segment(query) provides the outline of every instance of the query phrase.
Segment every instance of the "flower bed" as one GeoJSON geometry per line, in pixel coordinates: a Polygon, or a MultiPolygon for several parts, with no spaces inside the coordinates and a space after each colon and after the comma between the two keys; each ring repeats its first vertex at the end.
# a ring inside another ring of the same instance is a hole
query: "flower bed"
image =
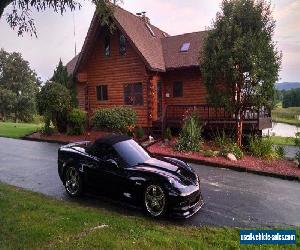
{"type": "Polygon", "coordinates": [[[34,133],[30,135],[25,137],[25,139],[41,141],[68,143],[72,142],[81,141],[93,141],[98,138],[111,134],[110,132],[102,131],[88,131],[81,135],[72,135],[62,134],[57,132],[53,134],[48,136],[41,133],[40,132],[34,133]]]}
{"type": "MultiPolygon", "coordinates": [[[[148,149],[151,153],[161,155],[177,157],[190,161],[198,162],[204,164],[217,166],[222,167],[227,167],[240,169],[244,169],[245,171],[269,173],[289,177],[300,177],[300,168],[298,168],[295,162],[287,160],[268,160],[257,158],[252,156],[246,155],[240,160],[234,161],[230,161],[225,158],[221,156],[211,157],[205,157],[202,152],[191,152],[187,153],[174,151],[173,148],[175,142],[174,140],[169,143],[158,142],[148,147],[148,149]]],[[[206,149],[211,148],[211,144],[207,143],[202,146],[206,149]]]]}

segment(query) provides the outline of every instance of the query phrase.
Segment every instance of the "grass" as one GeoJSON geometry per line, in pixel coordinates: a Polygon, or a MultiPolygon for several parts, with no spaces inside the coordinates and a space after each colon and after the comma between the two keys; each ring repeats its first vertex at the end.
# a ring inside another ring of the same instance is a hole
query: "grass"
{"type": "Polygon", "coordinates": [[[277,108],[272,111],[272,118],[274,122],[278,122],[285,123],[293,125],[300,126],[300,120],[294,117],[300,115],[300,107],[291,107],[289,108],[277,108]]]}
{"type": "Polygon", "coordinates": [[[295,138],[291,137],[287,137],[275,136],[270,136],[270,140],[271,140],[273,144],[280,145],[290,145],[295,146],[295,138]]]}
{"type": "MultiPolygon", "coordinates": [[[[235,228],[191,227],[183,227],[144,218],[127,216],[112,212],[103,209],[83,207],[76,203],[71,203],[55,200],[45,196],[4,184],[0,184],[0,249],[38,249],[42,248],[77,249],[89,249],[93,248],[110,249],[225,249],[233,249],[240,248],[239,239],[239,229],[235,228]]],[[[300,247],[299,229],[297,229],[297,246],[285,246],[284,249],[295,249],[300,247]]],[[[267,248],[263,246],[258,246],[254,248],[261,249],[267,248]]],[[[267,249],[277,249],[280,247],[272,246],[267,249]]]]}
{"type": "Polygon", "coordinates": [[[4,137],[15,138],[20,138],[37,131],[39,130],[41,126],[37,124],[25,123],[20,123],[4,122],[0,122],[0,136],[4,137]]]}

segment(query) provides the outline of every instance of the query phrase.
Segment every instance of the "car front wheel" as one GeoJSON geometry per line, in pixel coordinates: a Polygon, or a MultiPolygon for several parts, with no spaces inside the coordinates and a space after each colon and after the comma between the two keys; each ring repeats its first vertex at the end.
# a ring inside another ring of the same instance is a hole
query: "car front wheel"
{"type": "Polygon", "coordinates": [[[82,193],[82,179],[77,169],[73,167],[69,167],[66,171],[65,178],[65,188],[68,194],[72,197],[77,197],[81,195],[82,193]]]}
{"type": "Polygon", "coordinates": [[[155,184],[151,184],[146,187],[144,195],[144,206],[146,213],[152,217],[160,217],[164,215],[166,210],[167,200],[167,198],[164,189],[159,185],[155,184]]]}

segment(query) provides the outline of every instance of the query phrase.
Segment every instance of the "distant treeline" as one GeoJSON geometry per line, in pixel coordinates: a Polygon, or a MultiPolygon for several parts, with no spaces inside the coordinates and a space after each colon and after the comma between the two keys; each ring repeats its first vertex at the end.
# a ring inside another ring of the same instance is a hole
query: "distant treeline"
{"type": "Polygon", "coordinates": [[[282,102],[282,106],[283,108],[294,107],[300,107],[300,88],[296,88],[298,89],[284,90],[278,90],[277,89],[275,98],[277,102],[282,102]]]}

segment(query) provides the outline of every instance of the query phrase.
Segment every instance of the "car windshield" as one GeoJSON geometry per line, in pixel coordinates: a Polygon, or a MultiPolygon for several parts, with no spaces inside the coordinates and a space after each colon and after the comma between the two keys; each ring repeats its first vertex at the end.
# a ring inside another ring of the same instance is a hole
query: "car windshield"
{"type": "Polygon", "coordinates": [[[114,147],[115,149],[121,157],[130,167],[143,163],[152,157],[137,143],[133,140],[127,140],[115,144],[114,147]]]}

